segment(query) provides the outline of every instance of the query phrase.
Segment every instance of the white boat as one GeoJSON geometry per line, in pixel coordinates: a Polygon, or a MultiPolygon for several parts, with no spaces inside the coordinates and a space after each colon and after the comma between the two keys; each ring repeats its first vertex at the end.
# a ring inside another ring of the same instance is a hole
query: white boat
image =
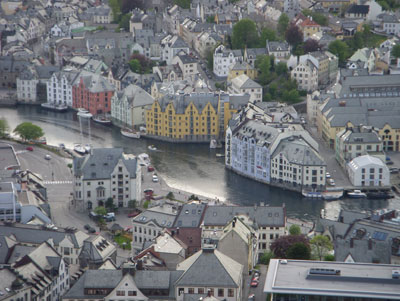
{"type": "Polygon", "coordinates": [[[328,188],[327,190],[322,192],[322,198],[325,200],[335,200],[339,199],[343,196],[344,190],[341,188],[328,188]]]}
{"type": "Polygon", "coordinates": [[[368,196],[364,193],[360,191],[362,190],[352,190],[354,191],[347,192],[347,196],[350,198],[365,198],[368,196]]]}
{"type": "Polygon", "coordinates": [[[90,153],[91,149],[91,145],[90,144],[86,144],[84,147],[86,153],[90,153]]]}
{"type": "Polygon", "coordinates": [[[138,158],[139,162],[145,165],[145,166],[149,166],[150,164],[150,159],[148,154],[144,153],[140,154],[139,153],[138,158]]]}
{"type": "Polygon", "coordinates": [[[213,138],[210,142],[210,149],[216,149],[217,147],[217,141],[214,139],[213,138]]]}
{"type": "Polygon", "coordinates": [[[78,108],[78,112],[77,115],[84,118],[91,118],[92,116],[92,114],[87,110],[82,108],[78,108]]]}
{"type": "Polygon", "coordinates": [[[141,133],[137,131],[131,129],[125,128],[123,129],[121,129],[121,134],[126,137],[130,138],[134,138],[139,139],[141,137],[141,133]]]}
{"type": "Polygon", "coordinates": [[[148,145],[148,149],[152,151],[156,151],[157,149],[154,145],[150,145],[149,147],[148,145]]]}
{"type": "Polygon", "coordinates": [[[225,154],[218,153],[217,152],[216,157],[225,157],[225,154]]]}
{"type": "Polygon", "coordinates": [[[68,110],[68,107],[66,105],[60,104],[59,105],[51,103],[42,103],[41,106],[42,108],[54,111],[60,112],[64,112],[68,110]]]}
{"type": "Polygon", "coordinates": [[[86,151],[85,147],[80,144],[75,144],[73,148],[75,152],[82,155],[86,153],[86,151]]]}
{"type": "Polygon", "coordinates": [[[306,198],[317,199],[322,198],[322,196],[321,192],[317,191],[310,191],[302,190],[302,195],[306,198]]]}
{"type": "Polygon", "coordinates": [[[102,115],[97,115],[92,117],[93,121],[94,121],[101,124],[107,125],[111,124],[111,119],[106,116],[102,115]]]}

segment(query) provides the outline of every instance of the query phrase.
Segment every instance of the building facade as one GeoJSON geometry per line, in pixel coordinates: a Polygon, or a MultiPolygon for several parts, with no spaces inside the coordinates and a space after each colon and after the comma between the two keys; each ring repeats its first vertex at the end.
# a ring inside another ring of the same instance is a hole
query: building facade
{"type": "Polygon", "coordinates": [[[73,107],[72,84],[79,73],[70,69],[64,69],[63,71],[57,72],[53,74],[46,84],[47,92],[47,102],[54,105],[65,105],[69,107],[73,107]]]}
{"type": "Polygon", "coordinates": [[[364,155],[355,158],[347,164],[347,170],[349,177],[350,181],[354,186],[359,187],[377,187],[390,186],[390,173],[388,167],[379,159],[368,155],[364,155]]]}
{"type": "Polygon", "coordinates": [[[228,92],[232,94],[246,94],[250,95],[250,97],[249,101],[253,103],[260,102],[262,101],[263,93],[263,91],[262,86],[244,74],[242,74],[232,79],[230,86],[228,88],[228,92]]]}
{"type": "Polygon", "coordinates": [[[243,56],[241,50],[230,50],[225,48],[225,46],[221,45],[215,49],[214,55],[213,66],[213,71],[216,76],[221,77],[227,77],[228,75],[230,66],[240,60],[243,60],[243,56]]]}

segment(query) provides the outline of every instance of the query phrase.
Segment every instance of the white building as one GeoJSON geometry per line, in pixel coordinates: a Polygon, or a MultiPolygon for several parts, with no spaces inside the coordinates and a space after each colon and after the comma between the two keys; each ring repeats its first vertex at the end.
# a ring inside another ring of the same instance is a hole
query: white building
{"type": "Polygon", "coordinates": [[[170,228],[173,224],[178,213],[176,206],[172,204],[166,203],[162,203],[161,205],[154,207],[150,208],[138,215],[132,219],[132,227],[133,233],[132,238],[132,245],[133,255],[139,251],[141,251],[146,241],[151,241],[155,239],[161,232],[165,228],[170,228]]]}
{"type": "Polygon", "coordinates": [[[114,94],[111,99],[111,115],[113,123],[126,127],[134,128],[138,128],[140,126],[145,125],[145,115],[146,109],[150,108],[154,101],[154,98],[144,90],[141,87],[131,84],[121,91],[114,94]]]}
{"type": "Polygon", "coordinates": [[[359,187],[369,186],[369,187],[390,186],[390,173],[388,167],[380,159],[367,155],[362,156],[355,158],[347,164],[347,169],[348,175],[352,185],[359,187]]]}
{"type": "Polygon", "coordinates": [[[178,36],[167,35],[161,42],[161,60],[166,62],[167,66],[171,64],[173,59],[178,53],[182,51],[187,54],[189,54],[190,53],[189,46],[185,43],[183,39],[178,36]]]}
{"type": "Polygon", "coordinates": [[[262,101],[263,91],[262,86],[244,74],[241,75],[236,77],[231,80],[231,84],[228,88],[228,92],[232,94],[248,94],[251,96],[250,97],[249,101],[253,103],[260,102],[262,101]]]}
{"type": "Polygon", "coordinates": [[[37,85],[39,81],[37,74],[33,66],[27,66],[19,75],[16,80],[17,88],[17,100],[27,103],[35,103],[37,100],[37,85]]]}
{"type": "Polygon", "coordinates": [[[235,50],[225,49],[225,46],[221,45],[215,49],[214,55],[213,66],[213,71],[216,76],[221,77],[227,77],[230,69],[229,67],[233,64],[240,60],[243,60],[243,56],[241,50],[235,50]]]}
{"type": "Polygon", "coordinates": [[[282,42],[276,41],[268,41],[267,39],[266,44],[267,54],[269,55],[273,55],[275,58],[280,59],[288,58],[290,55],[291,47],[286,41],[282,42]]]}
{"type": "Polygon", "coordinates": [[[197,60],[198,62],[198,60],[191,56],[185,53],[180,53],[182,54],[179,54],[173,58],[172,63],[173,65],[178,64],[182,72],[183,80],[188,79],[194,80],[197,74],[199,74],[197,60]]]}
{"type": "Polygon", "coordinates": [[[69,69],[64,69],[63,71],[57,72],[53,74],[46,84],[47,88],[47,102],[51,104],[58,105],[66,105],[71,108],[73,104],[72,91],[72,84],[76,78],[79,74],[79,72],[69,69]]]}
{"type": "Polygon", "coordinates": [[[388,34],[395,35],[395,36],[399,35],[400,31],[400,22],[398,18],[394,15],[385,14],[382,18],[382,27],[385,33],[386,32],[388,34]]]}
{"type": "Polygon", "coordinates": [[[82,210],[90,210],[98,206],[104,206],[106,200],[112,197],[115,206],[122,207],[128,207],[128,202],[132,200],[141,200],[141,168],[136,159],[133,155],[124,154],[122,149],[116,148],[101,148],[97,149],[92,149],[91,153],[81,158],[74,158],[73,165],[73,190],[75,200],[82,210]]]}
{"type": "Polygon", "coordinates": [[[310,60],[307,60],[307,61],[303,63],[299,63],[291,72],[291,78],[295,80],[296,80],[299,89],[301,90],[310,91],[314,91],[317,89],[318,85],[318,70],[310,60]]]}

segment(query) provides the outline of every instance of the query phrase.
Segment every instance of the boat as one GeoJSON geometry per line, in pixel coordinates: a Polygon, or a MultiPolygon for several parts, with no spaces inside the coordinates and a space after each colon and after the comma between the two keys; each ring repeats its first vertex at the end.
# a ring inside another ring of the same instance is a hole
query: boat
{"type": "Polygon", "coordinates": [[[373,191],[375,192],[370,191],[372,192],[367,192],[367,197],[370,199],[389,199],[394,197],[393,195],[387,192],[383,191],[373,191]]]}
{"type": "Polygon", "coordinates": [[[47,144],[47,140],[46,137],[42,136],[44,137],[41,137],[35,140],[32,140],[30,141],[36,144],[42,144],[46,145],[47,144]]]}
{"type": "Polygon", "coordinates": [[[148,149],[152,151],[156,151],[157,149],[154,145],[150,145],[149,147],[148,145],[148,149]]]}
{"type": "Polygon", "coordinates": [[[48,103],[43,103],[42,102],[41,107],[48,110],[60,112],[64,112],[68,110],[68,106],[62,104],[58,104],[48,103]]]}
{"type": "Polygon", "coordinates": [[[340,199],[343,195],[344,191],[343,188],[335,187],[337,188],[327,188],[327,190],[322,192],[322,198],[325,200],[335,200],[340,199]]]}
{"type": "Polygon", "coordinates": [[[316,199],[322,198],[322,196],[321,192],[317,191],[312,191],[302,190],[302,193],[303,197],[307,198],[316,199]]]}
{"type": "Polygon", "coordinates": [[[150,159],[148,154],[144,153],[140,154],[139,153],[138,158],[139,162],[145,166],[149,166],[150,164],[150,159]]]}
{"type": "Polygon", "coordinates": [[[139,139],[141,137],[141,133],[137,131],[131,129],[125,128],[123,129],[121,129],[121,134],[126,137],[130,138],[134,138],[139,139]]]}
{"type": "Polygon", "coordinates": [[[216,149],[217,147],[217,141],[214,139],[213,138],[210,142],[210,149],[216,149]]]}
{"type": "Polygon", "coordinates": [[[86,152],[86,151],[85,147],[80,144],[75,144],[73,148],[75,152],[81,155],[85,154],[86,152]]]}
{"type": "Polygon", "coordinates": [[[225,157],[225,154],[219,153],[218,154],[217,152],[216,157],[225,157]]]}
{"type": "Polygon", "coordinates": [[[84,147],[86,153],[90,153],[91,149],[91,145],[90,144],[86,144],[84,147]]]}
{"type": "Polygon", "coordinates": [[[102,115],[97,115],[92,117],[93,121],[97,122],[98,123],[106,125],[110,125],[111,123],[111,119],[106,116],[102,115]]]}
{"type": "Polygon", "coordinates": [[[87,110],[82,108],[78,108],[78,112],[77,115],[84,118],[91,118],[93,115],[87,110]]]}
{"type": "Polygon", "coordinates": [[[360,191],[362,190],[355,190],[347,192],[347,196],[350,198],[365,198],[368,196],[364,193],[360,191]]]}

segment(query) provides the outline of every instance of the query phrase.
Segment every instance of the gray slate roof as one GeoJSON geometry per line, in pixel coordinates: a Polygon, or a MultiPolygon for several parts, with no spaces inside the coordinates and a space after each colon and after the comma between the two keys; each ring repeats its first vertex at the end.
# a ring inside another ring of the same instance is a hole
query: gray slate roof
{"type": "Polygon", "coordinates": [[[204,226],[224,226],[231,221],[234,216],[243,215],[248,215],[250,219],[254,220],[260,227],[276,227],[285,225],[286,211],[284,207],[256,206],[208,206],[203,220],[204,226]]]}
{"type": "Polygon", "coordinates": [[[109,179],[117,164],[120,158],[130,174],[130,178],[136,178],[137,161],[135,157],[135,159],[125,159],[123,156],[123,149],[119,148],[99,148],[95,149],[92,149],[92,153],[80,158],[76,157],[73,162],[74,170],[74,175],[83,176],[83,180],[109,179]]]}
{"type": "Polygon", "coordinates": [[[190,103],[193,102],[193,103],[199,111],[200,114],[204,108],[209,101],[216,112],[218,111],[218,94],[192,94],[190,95],[167,95],[162,98],[158,101],[160,105],[162,111],[164,112],[168,104],[172,102],[174,107],[177,114],[183,114],[190,103]]]}
{"type": "Polygon", "coordinates": [[[180,211],[174,223],[173,227],[199,227],[203,217],[203,214],[206,208],[206,204],[202,204],[193,203],[189,204],[185,204],[182,206],[180,211]]]}

